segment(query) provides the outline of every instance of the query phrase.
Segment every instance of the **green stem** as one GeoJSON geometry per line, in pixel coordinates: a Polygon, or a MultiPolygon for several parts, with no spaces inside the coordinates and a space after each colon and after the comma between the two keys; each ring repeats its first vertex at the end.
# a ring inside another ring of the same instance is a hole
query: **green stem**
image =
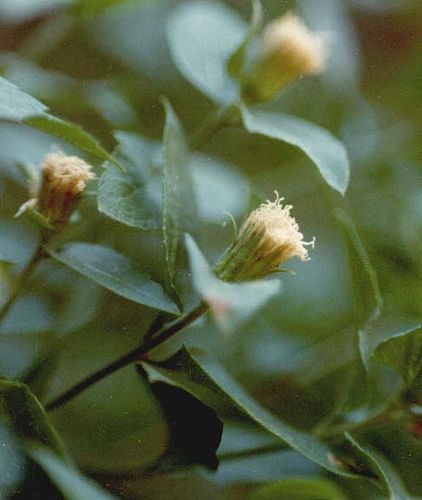
{"type": "Polygon", "coordinates": [[[150,352],[155,348],[168,340],[180,331],[192,323],[208,310],[208,305],[202,301],[198,306],[188,313],[178,318],[168,325],[165,325],[152,336],[147,339],[139,346],[133,350],[127,353],[115,361],[85,378],[56,399],[45,406],[47,411],[56,409],[63,405],[99,381],[120,369],[137,361],[146,360],[150,352]]]}
{"type": "Polygon", "coordinates": [[[13,288],[7,300],[3,305],[0,310],[0,322],[2,322],[7,315],[14,303],[21,293],[26,285],[35,268],[40,261],[45,257],[45,253],[42,242],[37,247],[31,258],[22,271],[13,287],[13,288]]]}
{"type": "Polygon", "coordinates": [[[201,127],[197,131],[193,133],[189,140],[189,147],[193,150],[199,148],[215,134],[219,131],[227,126],[236,124],[238,121],[237,104],[231,104],[226,106],[223,106],[206,118],[201,127]]]}

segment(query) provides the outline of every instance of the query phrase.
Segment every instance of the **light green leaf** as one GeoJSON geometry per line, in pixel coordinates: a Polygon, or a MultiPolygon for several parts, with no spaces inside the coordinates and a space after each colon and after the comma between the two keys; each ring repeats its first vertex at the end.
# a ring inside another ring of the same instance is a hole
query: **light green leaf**
{"type": "Polygon", "coordinates": [[[118,498],[101,489],[97,484],[85,477],[74,467],[64,462],[52,452],[44,448],[38,447],[34,447],[28,452],[32,459],[39,464],[53,482],[63,494],[67,500],[110,500],[118,498]]]}
{"type": "Polygon", "coordinates": [[[335,483],[327,479],[317,477],[313,478],[307,477],[292,477],[278,481],[269,483],[259,487],[250,494],[250,500],[314,500],[318,499],[329,500],[347,500],[347,498],[337,486],[335,483]]]}
{"type": "Polygon", "coordinates": [[[161,188],[161,167],[157,169],[153,161],[153,156],[156,146],[147,142],[137,135],[124,132],[117,132],[116,137],[119,145],[113,156],[123,165],[125,172],[109,162],[105,163],[105,171],[99,181],[97,198],[99,211],[111,218],[126,225],[144,230],[151,230],[160,228],[159,214],[160,208],[155,192],[161,188]]]}
{"type": "Polygon", "coordinates": [[[166,119],[163,140],[163,168],[162,221],[163,237],[165,250],[167,269],[171,285],[174,286],[174,279],[177,261],[178,249],[181,233],[194,227],[194,221],[197,212],[192,182],[188,166],[188,152],[183,130],[170,104],[165,100],[166,119]]]}
{"type": "Polygon", "coordinates": [[[349,179],[349,162],[346,150],[342,143],[328,131],[314,124],[293,116],[272,112],[250,110],[242,106],[241,111],[244,126],[248,131],[286,142],[299,148],[315,163],[325,181],[334,189],[344,194],[347,188],[349,179]]]}
{"type": "Polygon", "coordinates": [[[169,45],[175,64],[183,75],[195,86],[212,99],[220,103],[230,103],[238,98],[239,92],[237,83],[230,78],[226,69],[226,64],[230,56],[240,45],[244,39],[247,32],[247,24],[239,18],[235,12],[219,2],[199,1],[198,0],[183,3],[176,8],[169,20],[167,31],[169,45]]]}
{"type": "Polygon", "coordinates": [[[93,137],[78,126],[55,117],[47,113],[47,107],[31,96],[21,91],[13,84],[0,76],[0,120],[11,121],[17,123],[25,123],[38,129],[59,137],[79,148],[103,160],[109,160],[113,161],[107,151],[103,149],[93,137]]]}
{"type": "Polygon", "coordinates": [[[241,80],[242,74],[244,67],[247,51],[250,43],[262,26],[263,18],[263,11],[262,6],[259,0],[253,0],[253,10],[248,32],[245,38],[241,44],[231,56],[228,61],[227,66],[228,73],[235,79],[241,80]]]}
{"type": "Polygon", "coordinates": [[[20,382],[2,378],[0,381],[0,398],[1,408],[11,422],[16,433],[21,439],[27,442],[37,442],[47,446],[61,457],[67,460],[67,455],[65,451],[64,446],[57,432],[50,423],[47,415],[43,407],[27,385],[20,382]]]}
{"type": "Polygon", "coordinates": [[[187,234],[186,239],[186,245],[189,255],[194,288],[204,301],[208,303],[218,324],[223,331],[232,331],[236,326],[245,321],[262,307],[275,295],[280,292],[281,282],[277,280],[263,280],[245,283],[230,283],[220,280],[212,271],[203,255],[192,238],[187,234]]]}
{"type": "Polygon", "coordinates": [[[111,249],[100,245],[85,243],[71,243],[66,245],[58,251],[49,250],[49,254],[55,259],[73,269],[77,272],[119,295],[140,304],[156,309],[174,313],[178,312],[175,305],[165,293],[159,284],[153,281],[138,267],[127,258],[111,249]]]}
{"type": "Polygon", "coordinates": [[[347,433],[346,437],[350,442],[370,463],[373,467],[374,470],[384,483],[389,493],[389,500],[411,500],[413,497],[407,492],[402,480],[389,462],[381,454],[359,439],[347,433]]]}
{"type": "Polygon", "coordinates": [[[396,371],[402,378],[407,387],[411,386],[417,377],[422,371],[422,324],[418,326],[392,335],[387,339],[381,342],[373,351],[371,358],[374,362],[387,366],[396,371]]]}
{"type": "Polygon", "coordinates": [[[149,375],[151,381],[162,381],[176,385],[182,388],[207,404],[207,398],[220,397],[235,408],[241,415],[282,441],[286,443],[301,454],[326,469],[341,475],[352,476],[354,475],[336,466],[335,461],[330,458],[334,454],[326,445],[309,435],[290,426],[277,418],[249,396],[243,389],[225,370],[216,360],[195,349],[183,348],[171,358],[161,363],[143,364],[149,375]]]}

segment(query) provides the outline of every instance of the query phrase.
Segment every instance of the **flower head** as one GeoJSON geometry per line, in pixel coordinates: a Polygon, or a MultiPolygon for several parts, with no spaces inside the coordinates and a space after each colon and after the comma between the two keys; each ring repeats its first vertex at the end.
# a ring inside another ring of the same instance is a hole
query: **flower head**
{"type": "Polygon", "coordinates": [[[48,154],[44,159],[41,168],[42,174],[41,183],[38,196],[37,207],[55,229],[59,229],[65,225],[74,209],[79,198],[86,186],[87,182],[95,177],[92,171],[91,166],[76,156],[68,156],[61,152],[48,154]]]}
{"type": "Polygon", "coordinates": [[[245,281],[261,278],[277,270],[280,264],[294,257],[298,257],[303,261],[309,260],[308,252],[305,246],[314,245],[314,239],[310,242],[305,242],[297,224],[294,218],[290,215],[291,205],[282,205],[283,199],[276,194],[276,201],[268,201],[252,212],[244,222],[235,241],[216,268],[217,273],[221,279],[228,281],[245,281]]]}
{"type": "Polygon", "coordinates": [[[261,35],[261,51],[258,57],[254,68],[245,84],[244,92],[249,100],[256,101],[265,101],[271,99],[287,84],[303,75],[315,75],[320,73],[323,69],[326,57],[326,48],[323,40],[320,35],[312,32],[307,28],[300,18],[291,13],[289,13],[269,23],[264,29],[261,35]]]}

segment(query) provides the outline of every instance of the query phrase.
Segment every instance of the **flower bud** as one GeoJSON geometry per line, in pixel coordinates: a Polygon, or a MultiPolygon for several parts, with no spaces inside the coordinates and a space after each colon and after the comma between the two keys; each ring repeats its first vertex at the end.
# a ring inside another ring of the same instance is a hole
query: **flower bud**
{"type": "Polygon", "coordinates": [[[299,17],[289,13],[269,23],[264,29],[261,35],[261,49],[250,74],[244,82],[243,95],[248,102],[263,102],[271,99],[286,85],[303,75],[317,75],[323,70],[326,54],[324,42],[319,35],[308,30],[299,17]]]}
{"type": "Polygon", "coordinates": [[[95,177],[91,170],[91,166],[76,156],[68,156],[61,152],[48,154],[44,159],[41,168],[42,174],[41,183],[38,195],[37,204],[37,208],[55,230],[58,230],[65,226],[74,210],[82,192],[85,188],[87,182],[95,177]]]}
{"type": "Polygon", "coordinates": [[[215,269],[216,273],[222,280],[238,282],[259,279],[276,271],[280,264],[294,257],[298,257],[303,261],[309,260],[308,253],[305,247],[309,245],[314,246],[314,240],[307,242],[303,241],[303,235],[299,232],[299,228],[294,218],[290,215],[291,205],[282,206],[283,199],[276,194],[275,202],[268,201],[252,212],[241,226],[239,233],[235,240],[215,269]]]}

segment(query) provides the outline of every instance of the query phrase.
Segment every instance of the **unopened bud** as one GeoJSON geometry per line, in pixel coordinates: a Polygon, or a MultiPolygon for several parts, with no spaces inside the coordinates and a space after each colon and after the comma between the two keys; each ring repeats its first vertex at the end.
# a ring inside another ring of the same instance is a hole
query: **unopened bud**
{"type": "Polygon", "coordinates": [[[215,269],[216,273],[222,280],[238,282],[260,279],[276,271],[280,264],[294,257],[298,257],[303,261],[309,260],[306,245],[314,246],[314,239],[310,242],[305,242],[302,235],[299,231],[299,227],[295,220],[290,214],[292,205],[282,206],[282,199],[277,195],[275,202],[268,201],[252,212],[241,226],[239,233],[235,240],[215,269]]]}
{"type": "Polygon", "coordinates": [[[326,57],[325,45],[320,35],[312,32],[305,26],[301,19],[289,13],[269,23],[264,29],[261,36],[261,48],[251,72],[244,82],[243,95],[246,100],[252,102],[263,102],[271,99],[285,86],[303,75],[318,75],[323,69],[326,57]]]}
{"type": "Polygon", "coordinates": [[[76,206],[81,194],[85,188],[87,182],[95,177],[91,170],[91,166],[76,156],[68,156],[61,152],[48,154],[44,159],[41,168],[42,177],[37,202],[37,207],[40,212],[54,229],[59,230],[67,223],[76,206]]]}

